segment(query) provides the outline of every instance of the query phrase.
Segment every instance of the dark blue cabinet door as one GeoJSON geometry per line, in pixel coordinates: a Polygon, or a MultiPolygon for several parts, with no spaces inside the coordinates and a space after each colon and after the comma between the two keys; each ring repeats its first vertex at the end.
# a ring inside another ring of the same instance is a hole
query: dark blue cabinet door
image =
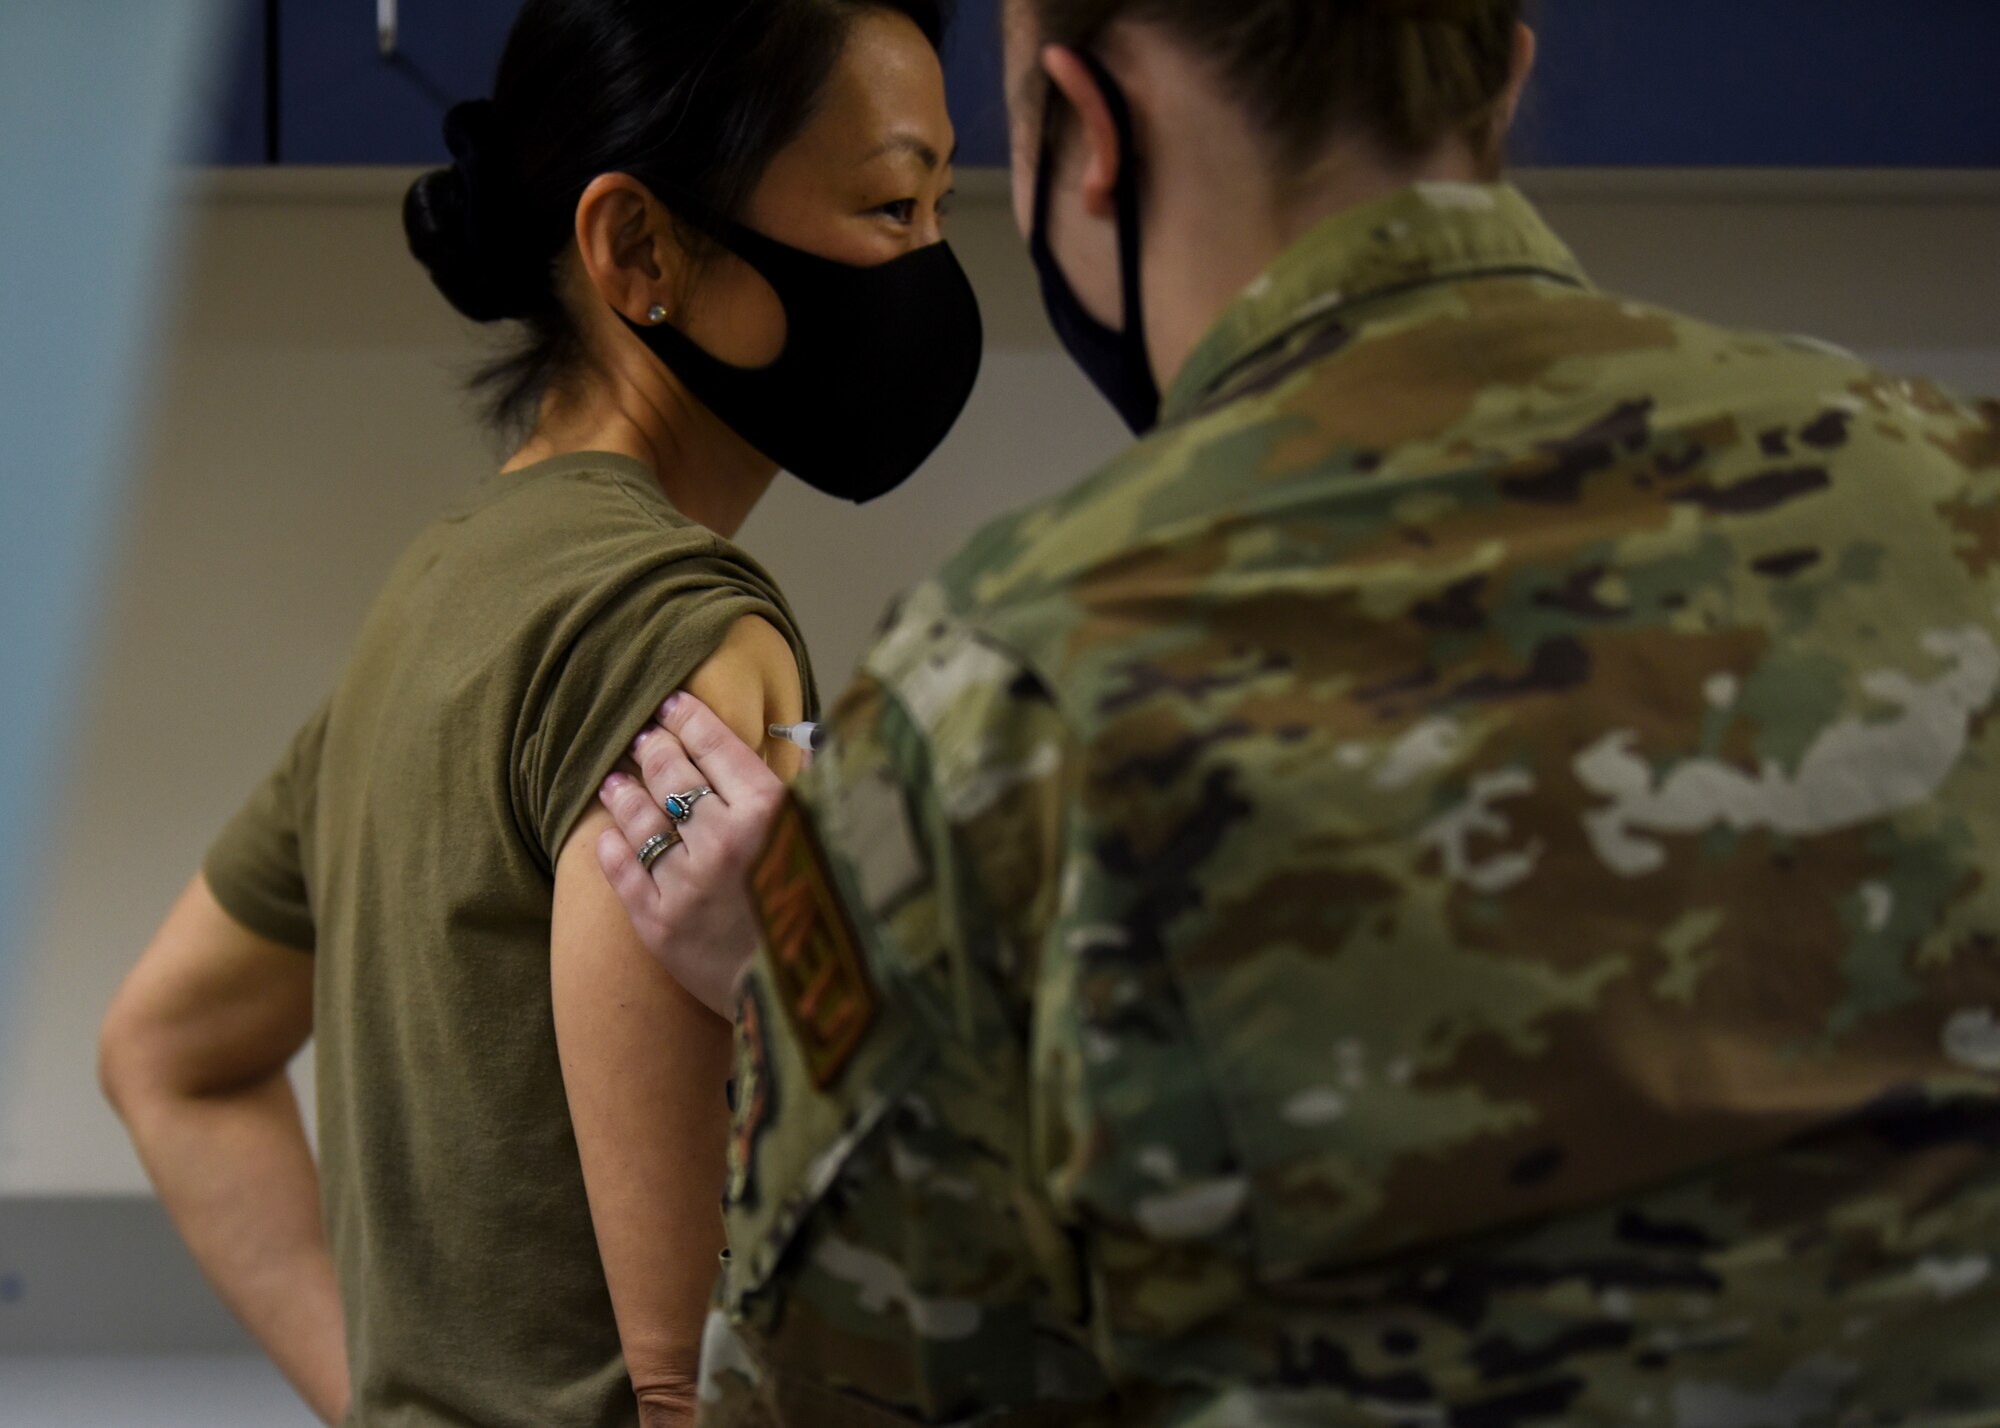
{"type": "Polygon", "coordinates": [[[1542,39],[1541,60],[1515,148],[1522,162],[1559,165],[1953,167],[2000,166],[2000,3],[1977,0],[1530,0],[1530,12],[1542,39]]]}
{"type": "Polygon", "coordinates": [[[308,164],[413,164],[442,162],[446,156],[441,130],[444,112],[454,101],[487,94],[519,0],[400,0],[398,44],[394,58],[383,57],[378,45],[375,0],[280,0],[277,47],[280,57],[278,151],[282,162],[308,164]]]}
{"type": "MultiPolygon", "coordinates": [[[[1987,0],[1529,0],[1528,12],[1541,37],[1541,59],[1514,148],[1519,162],[1555,166],[2000,167],[2000,3],[1987,0]]],[[[963,0],[946,59],[964,164],[1007,162],[996,0],[963,0]]]]}
{"type": "Polygon", "coordinates": [[[267,86],[265,7],[261,0],[233,0],[222,32],[218,54],[209,73],[191,137],[191,158],[197,162],[227,165],[258,165],[268,161],[266,120],[267,86]]]}
{"type": "MultiPolygon", "coordinates": [[[[2000,166],[2000,2],[1982,0],[1529,0],[1544,52],[1514,150],[1519,162],[1563,166],[2000,166]]],[[[401,41],[394,61],[377,52],[374,0],[279,0],[279,156],[296,163],[424,163],[442,161],[441,119],[449,103],[486,92],[519,0],[400,0],[401,41]]],[[[1007,159],[997,0],[960,0],[945,59],[963,166],[998,165],[1007,159]]]]}
{"type": "Polygon", "coordinates": [[[945,47],[944,60],[949,99],[959,143],[959,167],[1004,166],[1008,163],[1008,126],[1000,54],[999,0],[959,0],[945,47]]]}
{"type": "MultiPolygon", "coordinates": [[[[443,162],[446,155],[440,131],[444,112],[454,102],[488,93],[508,29],[518,9],[518,0],[400,0],[398,55],[388,60],[378,50],[374,0],[281,0],[278,45],[281,58],[278,150],[283,163],[410,164],[443,162]]],[[[997,0],[963,0],[946,52],[963,165],[1005,163],[1006,125],[1000,77],[997,0]]]]}

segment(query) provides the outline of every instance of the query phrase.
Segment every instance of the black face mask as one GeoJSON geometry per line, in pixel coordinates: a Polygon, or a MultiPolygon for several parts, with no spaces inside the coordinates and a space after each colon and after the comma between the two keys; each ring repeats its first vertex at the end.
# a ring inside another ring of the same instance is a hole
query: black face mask
{"type": "Polygon", "coordinates": [[[761,368],[743,368],[721,362],[672,325],[627,324],[697,399],[760,453],[827,495],[860,503],[879,497],[906,481],[938,447],[962,413],[982,365],[983,329],[976,295],[948,245],[933,244],[879,266],[862,267],[836,262],[778,242],[732,221],[682,206],[675,209],[756,270],[773,289],[786,315],[786,340],[780,356],[761,368]]]}
{"type": "Polygon", "coordinates": [[[1128,100],[1116,79],[1093,54],[1078,52],[1101,89],[1117,129],[1120,148],[1120,168],[1115,190],[1124,329],[1116,332],[1087,312],[1055,257],[1049,235],[1056,157],[1056,120],[1064,98],[1051,86],[1037,171],[1031,254],[1040,276],[1043,299],[1056,334],[1073,359],[1137,435],[1147,433],[1158,424],[1162,397],[1148,355],[1141,292],[1139,189],[1134,125],[1128,100]]]}

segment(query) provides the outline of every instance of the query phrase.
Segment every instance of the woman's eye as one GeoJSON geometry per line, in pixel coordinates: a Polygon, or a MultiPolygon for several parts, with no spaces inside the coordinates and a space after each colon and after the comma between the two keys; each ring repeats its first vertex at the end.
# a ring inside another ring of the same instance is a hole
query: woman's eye
{"type": "Polygon", "coordinates": [[[908,225],[915,221],[917,206],[915,199],[897,201],[880,206],[876,212],[890,218],[899,224],[908,225]]]}

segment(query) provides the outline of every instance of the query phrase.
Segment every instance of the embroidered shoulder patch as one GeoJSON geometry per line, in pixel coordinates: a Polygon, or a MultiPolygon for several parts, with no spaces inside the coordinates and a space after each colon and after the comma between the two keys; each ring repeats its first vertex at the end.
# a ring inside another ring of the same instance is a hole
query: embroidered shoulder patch
{"type": "Polygon", "coordinates": [[[752,894],[770,952],[772,991],[783,1010],[817,1090],[831,1086],[861,1045],[878,1008],[854,930],[839,899],[823,852],[800,803],[788,793],[752,883],[752,894]]]}
{"type": "Polygon", "coordinates": [[[758,1198],[755,1172],[757,1139],[775,1108],[775,1089],[772,1083],[761,1000],[754,980],[746,986],[737,1012],[735,1076],[731,1085],[732,1126],[727,1161],[729,1175],[724,1204],[753,1208],[758,1198]]]}

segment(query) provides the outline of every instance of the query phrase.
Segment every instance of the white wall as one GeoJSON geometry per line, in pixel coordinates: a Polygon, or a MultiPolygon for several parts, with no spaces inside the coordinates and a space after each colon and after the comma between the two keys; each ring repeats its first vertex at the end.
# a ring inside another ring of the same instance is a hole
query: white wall
{"type": "MultiPolygon", "coordinates": [[[[476,333],[455,319],[402,249],[397,213],[403,174],[278,172],[205,179],[193,195],[199,228],[142,487],[132,507],[96,661],[96,697],[45,825],[56,856],[42,899],[38,962],[20,982],[26,996],[0,1035],[0,1194],[131,1192],[144,1180],[93,1085],[94,1026],[117,981],[219,826],[324,689],[375,587],[404,541],[490,462],[456,392],[455,377],[478,353],[476,333]]],[[[1566,176],[1532,184],[1602,284],[1748,326],[1819,333],[1905,369],[1930,372],[1973,390],[2000,393],[2000,184],[1983,177],[1872,182],[1756,176],[1735,180],[1566,176]]],[[[974,179],[953,235],[985,301],[991,342],[986,372],[964,424],[920,479],[863,513],[782,482],[741,537],[789,589],[830,693],[842,682],[883,603],[988,516],[1062,488],[1119,445],[1119,427],[1053,347],[996,184],[974,179]]]]}

